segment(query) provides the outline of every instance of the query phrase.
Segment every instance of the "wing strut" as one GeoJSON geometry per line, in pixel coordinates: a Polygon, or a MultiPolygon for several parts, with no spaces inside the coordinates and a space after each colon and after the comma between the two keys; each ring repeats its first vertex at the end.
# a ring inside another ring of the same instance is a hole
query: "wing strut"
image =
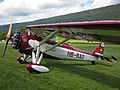
{"type": "Polygon", "coordinates": [[[70,37],[56,44],[52,47],[43,52],[41,52],[41,54],[39,60],[38,59],[37,64],[40,64],[43,56],[43,53],[44,53],[54,48],[67,41],[75,36],[76,35],[71,35],[70,37]]]}
{"type": "Polygon", "coordinates": [[[70,37],[56,44],[52,47],[43,52],[44,53],[56,47],[65,42],[74,37],[76,36],[74,35],[70,35],[72,36],[68,36],[70,37]]]}
{"type": "Polygon", "coordinates": [[[50,39],[57,33],[59,32],[59,29],[56,30],[49,35],[43,40],[40,42],[38,46],[27,48],[25,49],[28,50],[34,48],[39,47],[50,39]]]}
{"type": "Polygon", "coordinates": [[[59,29],[58,29],[53,32],[47,37],[46,36],[46,40],[45,38],[44,40],[40,42],[38,48],[40,46],[46,42],[50,39],[57,33],[59,32],[59,29]]]}

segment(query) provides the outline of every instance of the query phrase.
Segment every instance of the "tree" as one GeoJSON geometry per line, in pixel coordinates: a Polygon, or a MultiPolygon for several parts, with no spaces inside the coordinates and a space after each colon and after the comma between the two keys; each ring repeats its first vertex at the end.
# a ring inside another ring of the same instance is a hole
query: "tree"
{"type": "Polygon", "coordinates": [[[7,32],[1,32],[0,35],[0,41],[6,38],[7,32]]]}

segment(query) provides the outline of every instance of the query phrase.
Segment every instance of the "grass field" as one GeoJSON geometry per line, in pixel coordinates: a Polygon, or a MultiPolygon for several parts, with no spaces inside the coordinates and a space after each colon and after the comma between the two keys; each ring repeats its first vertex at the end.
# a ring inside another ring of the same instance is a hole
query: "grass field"
{"type": "MultiPolygon", "coordinates": [[[[10,44],[9,44],[6,55],[4,58],[5,59],[0,58],[0,86],[0,90],[120,90],[120,45],[106,45],[105,49],[105,55],[109,55],[108,56],[112,55],[117,57],[118,58],[118,62],[114,63],[110,63],[106,61],[97,61],[97,64],[92,66],[90,62],[76,61],[67,60],[61,61],[57,60],[43,59],[42,64],[46,66],[50,69],[50,72],[48,73],[36,74],[30,74],[26,69],[26,65],[24,64],[19,64],[16,60],[17,57],[21,55],[20,53],[15,50],[10,48],[10,44]]],[[[95,44],[75,44],[73,45],[84,50],[91,51],[98,45],[95,44]]],[[[3,45],[4,47],[3,43],[0,43],[0,56],[1,58],[2,57],[3,45]]]]}

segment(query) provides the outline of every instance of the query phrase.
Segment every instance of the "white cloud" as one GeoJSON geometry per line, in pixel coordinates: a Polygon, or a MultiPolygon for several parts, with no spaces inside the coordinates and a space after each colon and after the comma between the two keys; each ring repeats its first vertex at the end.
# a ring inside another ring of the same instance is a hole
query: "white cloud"
{"type": "Polygon", "coordinates": [[[120,0],[111,0],[110,2],[111,4],[115,4],[120,3],[120,0]]]}
{"type": "Polygon", "coordinates": [[[120,0],[94,0],[93,4],[92,5],[93,8],[97,8],[105,6],[111,5],[115,4],[120,3],[120,0]]]}
{"type": "Polygon", "coordinates": [[[94,0],[93,4],[91,5],[96,8],[103,6],[105,6],[109,5],[109,4],[111,0],[94,0]]]}
{"type": "Polygon", "coordinates": [[[9,23],[11,16],[14,16],[15,18],[14,22],[21,22],[35,20],[43,18],[51,17],[55,16],[60,15],[71,13],[77,12],[93,8],[96,8],[109,5],[113,4],[120,3],[120,0],[4,0],[4,1],[0,3],[0,24],[2,24],[9,23]]]}

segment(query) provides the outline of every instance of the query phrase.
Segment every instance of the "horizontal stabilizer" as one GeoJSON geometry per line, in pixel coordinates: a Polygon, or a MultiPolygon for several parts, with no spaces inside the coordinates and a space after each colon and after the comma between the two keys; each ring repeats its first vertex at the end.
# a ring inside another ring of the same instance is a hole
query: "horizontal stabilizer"
{"type": "Polygon", "coordinates": [[[100,56],[101,61],[102,60],[106,60],[110,62],[116,62],[117,60],[117,58],[113,56],[109,57],[111,58],[104,56],[100,56]]]}

